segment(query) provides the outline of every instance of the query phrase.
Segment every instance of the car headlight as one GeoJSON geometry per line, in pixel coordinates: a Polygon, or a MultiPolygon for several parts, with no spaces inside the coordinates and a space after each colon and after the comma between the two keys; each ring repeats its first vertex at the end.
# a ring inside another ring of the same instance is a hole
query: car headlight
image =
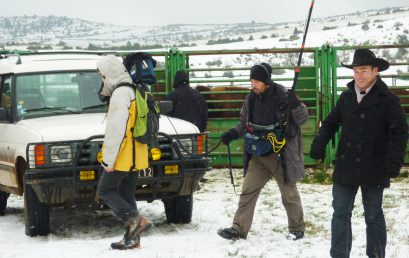
{"type": "MultiPolygon", "coordinates": [[[[183,156],[189,156],[192,151],[192,144],[193,146],[192,139],[190,138],[179,138],[178,144],[179,146],[179,148],[183,156]]],[[[176,153],[173,153],[174,157],[177,157],[176,153]]]]}
{"type": "Polygon", "coordinates": [[[64,163],[71,162],[72,160],[72,153],[71,146],[67,145],[62,145],[64,146],[51,146],[50,152],[51,162],[54,163],[64,163]]]}

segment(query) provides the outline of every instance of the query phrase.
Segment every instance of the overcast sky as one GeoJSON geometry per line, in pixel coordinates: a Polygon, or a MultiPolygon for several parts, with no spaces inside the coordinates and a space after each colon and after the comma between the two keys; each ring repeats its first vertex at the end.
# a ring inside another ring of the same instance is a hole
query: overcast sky
{"type": "MultiPolygon", "coordinates": [[[[0,16],[38,15],[45,16],[49,15],[64,16],[122,25],[163,25],[181,23],[225,23],[248,22],[254,21],[274,23],[288,21],[304,21],[306,17],[311,1],[307,0],[97,0],[13,0],[5,2],[4,0],[0,9],[0,16]]],[[[316,0],[313,12],[313,17],[321,17],[387,7],[409,6],[409,0],[316,0]]]]}

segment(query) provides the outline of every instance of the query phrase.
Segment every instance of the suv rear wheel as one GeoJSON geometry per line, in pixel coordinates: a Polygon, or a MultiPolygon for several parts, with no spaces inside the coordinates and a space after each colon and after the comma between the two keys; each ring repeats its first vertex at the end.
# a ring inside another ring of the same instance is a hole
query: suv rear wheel
{"type": "Polygon", "coordinates": [[[190,223],[192,217],[193,203],[193,197],[191,193],[190,195],[180,196],[175,197],[172,199],[162,201],[164,202],[164,204],[167,221],[169,223],[180,223],[184,224],[186,223],[190,223]]]}
{"type": "Polygon", "coordinates": [[[35,236],[39,235],[41,236],[45,236],[49,234],[50,217],[49,210],[49,205],[40,203],[31,185],[29,184],[24,184],[24,201],[25,223],[25,232],[27,236],[35,236]]]}
{"type": "Polygon", "coordinates": [[[9,193],[8,193],[1,191],[0,192],[0,216],[4,216],[5,215],[5,211],[7,206],[7,200],[9,196],[9,193]]]}

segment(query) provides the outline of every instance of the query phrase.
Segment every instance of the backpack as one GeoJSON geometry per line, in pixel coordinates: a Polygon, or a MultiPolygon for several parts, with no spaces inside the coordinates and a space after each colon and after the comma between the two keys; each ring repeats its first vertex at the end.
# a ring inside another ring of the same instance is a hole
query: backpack
{"type": "Polygon", "coordinates": [[[134,139],[141,143],[148,144],[154,147],[157,143],[157,135],[159,131],[159,117],[160,111],[158,106],[155,101],[154,97],[150,91],[147,85],[156,83],[156,78],[154,73],[154,69],[156,66],[156,61],[149,53],[141,52],[128,54],[125,58],[123,63],[134,83],[132,87],[135,87],[135,99],[137,111],[136,125],[133,129],[133,135],[134,139]]]}
{"type": "Polygon", "coordinates": [[[148,53],[142,52],[132,53],[127,55],[124,60],[123,63],[130,75],[135,84],[145,84],[150,85],[156,83],[156,79],[154,69],[157,63],[155,59],[148,53]]]}
{"type": "Polygon", "coordinates": [[[141,143],[150,145],[151,146],[157,146],[157,137],[159,130],[159,119],[160,111],[158,106],[152,94],[149,90],[146,85],[142,84],[135,84],[135,98],[137,113],[135,124],[138,125],[133,128],[133,135],[134,139],[141,143]]]}

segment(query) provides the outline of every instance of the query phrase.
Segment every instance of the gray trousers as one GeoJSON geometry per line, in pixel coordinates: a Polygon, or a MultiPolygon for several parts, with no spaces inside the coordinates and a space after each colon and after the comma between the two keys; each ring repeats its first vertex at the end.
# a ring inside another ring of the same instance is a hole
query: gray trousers
{"type": "Polygon", "coordinates": [[[300,197],[295,183],[293,184],[288,184],[284,183],[284,177],[281,163],[277,159],[277,155],[273,153],[265,156],[253,156],[250,161],[246,176],[245,176],[242,188],[242,194],[240,195],[239,204],[233,220],[233,228],[239,231],[242,236],[246,237],[251,227],[256,203],[262,188],[273,176],[278,185],[281,195],[282,202],[286,210],[288,221],[288,227],[289,231],[300,231],[304,232],[305,228],[303,210],[300,197]]]}
{"type": "Polygon", "coordinates": [[[98,194],[101,199],[105,201],[114,213],[123,220],[126,221],[130,218],[135,217],[138,215],[136,204],[135,195],[135,189],[137,181],[137,173],[133,172],[118,172],[116,171],[108,173],[104,170],[100,179],[98,186],[98,194]]]}

